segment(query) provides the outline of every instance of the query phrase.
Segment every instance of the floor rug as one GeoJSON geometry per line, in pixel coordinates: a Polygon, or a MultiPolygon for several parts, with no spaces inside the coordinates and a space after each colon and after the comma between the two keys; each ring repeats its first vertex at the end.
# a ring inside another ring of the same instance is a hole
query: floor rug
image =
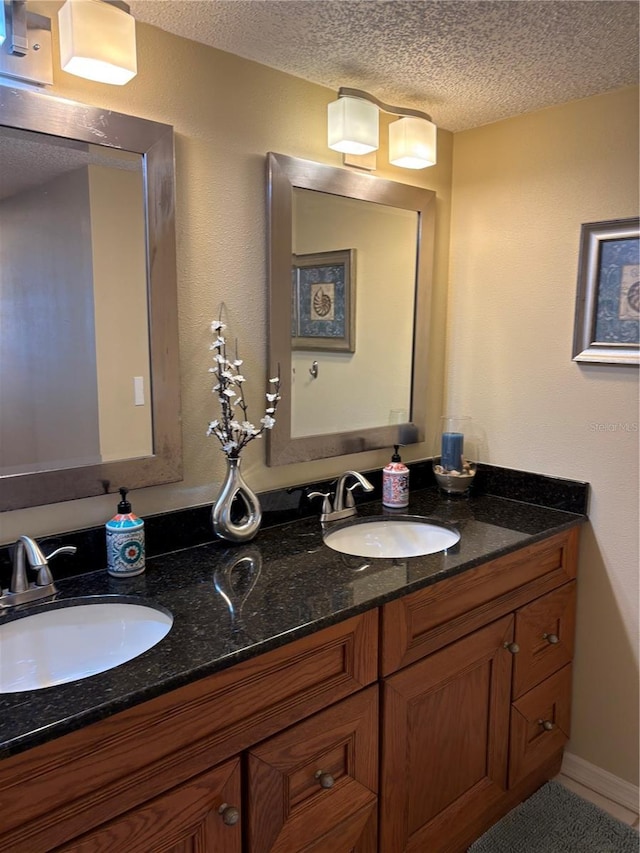
{"type": "Polygon", "coordinates": [[[555,781],[551,781],[542,786],[537,792],[510,812],[469,847],[468,853],[640,853],[640,838],[638,831],[616,819],[555,781]]]}

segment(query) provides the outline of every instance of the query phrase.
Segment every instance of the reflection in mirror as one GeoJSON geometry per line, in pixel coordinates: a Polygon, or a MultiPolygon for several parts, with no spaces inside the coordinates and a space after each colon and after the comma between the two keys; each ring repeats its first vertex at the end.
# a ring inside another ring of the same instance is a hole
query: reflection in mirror
{"type": "MultiPolygon", "coordinates": [[[[291,434],[292,438],[343,431],[345,412],[349,411],[349,429],[358,430],[408,421],[411,402],[411,368],[416,267],[417,213],[380,204],[294,187],[292,232],[295,268],[303,257],[307,265],[319,253],[339,254],[342,246],[352,247],[355,263],[350,264],[348,287],[356,319],[353,352],[336,352],[330,349],[334,339],[319,337],[307,341],[304,349],[292,347],[291,434]],[[373,371],[378,385],[385,393],[372,394],[370,390],[373,371]],[[316,377],[310,374],[309,367],[314,359],[317,363],[316,377]],[[392,342],[392,349],[387,349],[385,342],[392,342]]],[[[316,297],[325,297],[327,316],[339,315],[342,293],[326,292],[329,273],[319,269],[316,297]]],[[[300,324],[300,314],[307,316],[313,312],[313,300],[303,301],[299,288],[293,292],[293,316],[300,324]]]]}
{"type": "Polygon", "coordinates": [[[73,143],[52,136],[0,128],[0,232],[2,236],[0,288],[0,475],[25,473],[151,455],[152,449],[148,335],[138,331],[148,329],[142,162],[141,155],[73,143]],[[83,235],[83,239],[69,239],[71,235],[83,235]]]}
{"type": "Polygon", "coordinates": [[[269,436],[268,464],[276,465],[329,457],[422,440],[424,432],[427,366],[426,361],[433,251],[435,192],[277,154],[269,154],[270,271],[270,370],[280,367],[283,393],[278,424],[269,436]],[[349,306],[354,313],[349,324],[349,306]]]}
{"type": "Polygon", "coordinates": [[[25,91],[0,87],[0,294],[0,509],[11,509],[114,491],[125,483],[130,489],[181,478],[177,349],[173,166],[173,133],[170,127],[25,91]]]}

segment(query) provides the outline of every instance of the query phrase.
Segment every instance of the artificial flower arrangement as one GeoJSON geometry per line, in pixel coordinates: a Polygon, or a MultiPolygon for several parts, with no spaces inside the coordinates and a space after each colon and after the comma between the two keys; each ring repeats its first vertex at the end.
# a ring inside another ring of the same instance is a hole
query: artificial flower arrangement
{"type": "Polygon", "coordinates": [[[211,331],[216,337],[210,348],[214,353],[215,366],[209,368],[209,372],[215,374],[216,382],[212,389],[213,393],[218,395],[222,415],[208,424],[207,436],[213,435],[219,440],[222,449],[229,459],[238,459],[242,449],[251,441],[262,436],[265,430],[271,430],[276,422],[275,415],[280,396],[280,380],[278,376],[268,380],[272,390],[266,393],[267,405],[264,416],[260,419],[261,427],[257,427],[248,420],[247,405],[244,396],[243,385],[246,380],[240,370],[243,361],[238,357],[236,344],[235,358],[231,359],[227,357],[227,344],[223,333],[227,326],[219,320],[211,322],[211,331]],[[242,411],[241,419],[236,417],[236,407],[242,411]]]}

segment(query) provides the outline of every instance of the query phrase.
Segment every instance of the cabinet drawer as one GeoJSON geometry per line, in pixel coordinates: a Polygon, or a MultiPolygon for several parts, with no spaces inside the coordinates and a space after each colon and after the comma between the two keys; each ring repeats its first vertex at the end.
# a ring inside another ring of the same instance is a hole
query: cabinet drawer
{"type": "Polygon", "coordinates": [[[516,611],[515,640],[520,650],[514,657],[513,697],[517,698],[571,661],[573,657],[574,649],[575,617],[576,605],[575,582],[571,582],[516,611]]]}
{"type": "Polygon", "coordinates": [[[574,578],[576,574],[579,528],[575,528],[467,571],[385,605],[382,610],[382,647],[381,658],[382,674],[387,675],[413,662],[574,578]]]}
{"type": "Polygon", "coordinates": [[[510,741],[509,785],[512,786],[562,750],[569,738],[570,730],[571,686],[571,666],[567,665],[518,699],[512,704],[511,717],[510,741]]]}
{"type": "Polygon", "coordinates": [[[337,851],[357,850],[362,853],[374,853],[376,846],[375,824],[377,809],[378,769],[378,689],[374,686],[343,701],[251,749],[248,754],[249,826],[249,853],[295,853],[328,846],[337,851]]]}
{"type": "Polygon", "coordinates": [[[225,760],[269,736],[376,681],[377,675],[377,611],[372,610],[127,710],[26,753],[0,762],[0,802],[2,806],[3,841],[13,853],[44,853],[225,760]]]}
{"type": "Polygon", "coordinates": [[[240,761],[235,759],[177,787],[70,843],[56,849],[56,853],[95,853],[125,850],[129,853],[184,853],[188,851],[223,851],[227,853],[241,853],[241,822],[239,818],[241,790],[240,761]],[[231,816],[232,809],[238,813],[231,816]]]}

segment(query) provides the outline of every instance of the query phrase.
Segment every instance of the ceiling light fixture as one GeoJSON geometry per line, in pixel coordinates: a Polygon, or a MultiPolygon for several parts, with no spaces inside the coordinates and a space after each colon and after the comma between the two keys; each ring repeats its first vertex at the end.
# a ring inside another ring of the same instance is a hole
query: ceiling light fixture
{"type": "MultiPolygon", "coordinates": [[[[58,12],[61,68],[68,72],[94,81],[122,85],[132,79],[137,73],[135,30],[135,20],[129,13],[129,6],[120,0],[67,0],[58,12]]],[[[51,21],[48,17],[28,11],[26,0],[0,0],[0,76],[31,85],[44,86],[53,84],[53,69],[51,43],[51,21]]]]}
{"type": "Polygon", "coordinates": [[[379,111],[402,117],[389,125],[389,159],[392,164],[405,168],[420,169],[435,165],[437,128],[427,113],[413,109],[387,105],[365,91],[343,87],[338,90],[338,100],[328,104],[328,146],[332,149],[343,153],[360,155],[377,150],[379,146],[379,111]]]}

